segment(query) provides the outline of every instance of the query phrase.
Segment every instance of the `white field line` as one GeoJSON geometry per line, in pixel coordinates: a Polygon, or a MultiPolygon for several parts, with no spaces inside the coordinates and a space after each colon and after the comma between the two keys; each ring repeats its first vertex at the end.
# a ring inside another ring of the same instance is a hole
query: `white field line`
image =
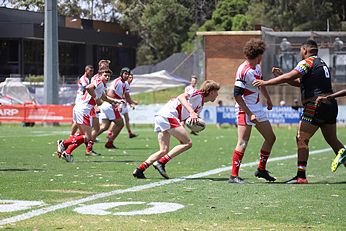
{"type": "MultiPolygon", "coordinates": [[[[0,225],[4,225],[21,221],[29,219],[38,216],[61,209],[92,201],[112,196],[129,192],[135,192],[166,185],[170,184],[184,181],[187,179],[199,178],[217,174],[222,172],[229,171],[233,168],[230,166],[226,166],[228,167],[224,167],[195,174],[174,179],[164,180],[143,185],[136,186],[129,188],[125,189],[121,189],[103,193],[92,195],[84,198],[50,206],[44,208],[38,209],[33,210],[22,214],[0,220],[0,225]]],[[[272,162],[296,158],[298,154],[289,155],[280,157],[270,158],[268,162],[272,162]]],[[[316,150],[310,152],[310,155],[318,154],[326,152],[331,150],[331,148],[324,149],[316,150]]],[[[240,166],[245,167],[254,166],[258,164],[257,160],[256,162],[252,162],[243,164],[240,166]]]]}

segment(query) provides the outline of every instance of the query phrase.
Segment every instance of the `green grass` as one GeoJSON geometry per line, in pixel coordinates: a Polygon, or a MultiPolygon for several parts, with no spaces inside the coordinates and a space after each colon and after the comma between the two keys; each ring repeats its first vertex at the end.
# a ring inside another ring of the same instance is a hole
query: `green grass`
{"type": "Polygon", "coordinates": [[[170,88],[158,91],[153,92],[143,93],[132,95],[131,94],[131,98],[137,101],[142,105],[155,104],[163,104],[167,103],[170,99],[175,97],[179,95],[184,92],[185,87],[183,86],[180,87],[170,88]]]}
{"type": "MultiPolygon", "coordinates": [[[[250,184],[242,185],[231,185],[227,183],[229,171],[134,192],[122,193],[82,204],[89,205],[96,203],[136,201],[149,202],[167,202],[183,204],[185,207],[174,212],[150,215],[125,216],[105,215],[83,215],[72,211],[81,205],[69,207],[1,227],[12,230],[255,230],[344,230],[346,226],[344,200],[346,187],[345,168],[341,166],[335,174],[330,171],[330,162],[335,154],[328,152],[310,156],[307,172],[310,185],[288,185],[280,183],[296,175],[296,158],[268,163],[268,168],[278,179],[278,183],[269,184],[252,176],[257,166],[241,168],[240,175],[250,184]]],[[[141,135],[136,139],[128,139],[125,132],[121,134],[116,144],[120,149],[110,151],[103,148],[105,136],[101,135],[101,142],[95,144],[95,150],[102,152],[103,156],[97,157],[84,157],[84,146],[79,148],[74,152],[75,164],[69,164],[57,158],[54,153],[56,149],[56,140],[68,137],[69,127],[43,127],[39,126],[23,128],[18,125],[0,125],[0,200],[28,200],[43,201],[49,206],[87,197],[99,193],[164,181],[151,166],[145,173],[148,179],[144,180],[133,179],[131,173],[137,166],[158,148],[156,135],[150,126],[136,126],[133,130],[141,135]]],[[[219,129],[211,125],[198,136],[192,136],[193,144],[192,149],[172,160],[166,167],[168,174],[174,179],[230,165],[232,152],[236,142],[236,128],[226,127],[219,129]]],[[[275,127],[277,139],[271,157],[285,156],[295,153],[295,128],[275,127]]],[[[258,159],[258,152],[262,139],[255,128],[242,163],[254,162],[258,159]]],[[[310,143],[310,150],[329,148],[318,131],[310,143]]],[[[131,205],[110,209],[110,212],[128,211],[147,208],[145,205],[131,205]]],[[[33,210],[34,208],[22,211],[0,213],[0,220],[33,210]]],[[[338,128],[339,138],[346,143],[346,128],[338,128]]],[[[178,143],[172,140],[172,145],[178,143]]]]}

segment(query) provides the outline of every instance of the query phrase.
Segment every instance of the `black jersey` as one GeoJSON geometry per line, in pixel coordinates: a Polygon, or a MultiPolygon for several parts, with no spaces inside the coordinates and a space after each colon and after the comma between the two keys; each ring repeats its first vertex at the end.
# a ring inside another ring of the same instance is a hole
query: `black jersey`
{"type": "Polygon", "coordinates": [[[329,69],[325,62],[321,58],[317,56],[311,56],[299,62],[294,69],[302,75],[300,79],[301,86],[300,84],[302,99],[303,102],[306,99],[312,98],[318,96],[322,94],[328,94],[333,93],[331,82],[331,77],[329,69]]]}

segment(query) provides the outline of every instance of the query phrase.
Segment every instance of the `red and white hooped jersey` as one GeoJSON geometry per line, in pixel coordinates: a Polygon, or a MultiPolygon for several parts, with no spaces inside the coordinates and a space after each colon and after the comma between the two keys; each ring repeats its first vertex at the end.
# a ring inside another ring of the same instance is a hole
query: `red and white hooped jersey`
{"type": "Polygon", "coordinates": [[[90,82],[89,78],[85,75],[81,76],[77,84],[78,86],[77,93],[75,101],[75,103],[78,103],[81,99],[85,92],[85,88],[90,82]]]}
{"type": "MultiPolygon", "coordinates": [[[[81,102],[80,100],[77,104],[76,102],[76,107],[77,107],[81,109],[87,109],[91,110],[96,104],[96,102],[94,98],[92,98],[90,94],[86,91],[85,92],[81,98],[81,102]]],[[[104,92],[106,88],[106,86],[103,82],[100,77],[97,76],[97,77],[94,76],[90,84],[94,84],[95,88],[94,89],[96,97],[96,99],[101,97],[104,92]]]]}
{"type": "Polygon", "coordinates": [[[113,95],[115,99],[124,99],[125,97],[125,93],[130,91],[130,88],[128,82],[126,81],[123,82],[121,77],[119,77],[112,81],[108,89],[112,89],[113,95]]]}
{"type": "MultiPolygon", "coordinates": [[[[251,67],[248,61],[244,61],[238,68],[236,75],[236,79],[234,85],[244,89],[245,90],[243,95],[242,96],[243,99],[246,104],[247,105],[251,105],[259,103],[259,98],[260,88],[258,87],[254,87],[252,84],[254,80],[258,79],[262,79],[262,75],[261,68],[259,64],[257,64],[255,69],[251,67]]],[[[236,108],[240,108],[238,104],[235,104],[236,108]]]]}
{"type": "MultiPolygon", "coordinates": [[[[159,110],[156,115],[157,115],[168,118],[176,118],[180,121],[184,121],[185,120],[190,116],[190,114],[186,108],[180,102],[177,97],[176,97],[164,105],[164,107],[159,110]]],[[[200,113],[203,107],[204,103],[204,97],[202,92],[198,90],[194,89],[192,89],[186,94],[188,94],[188,98],[187,100],[190,105],[194,111],[198,114],[200,113]]]]}

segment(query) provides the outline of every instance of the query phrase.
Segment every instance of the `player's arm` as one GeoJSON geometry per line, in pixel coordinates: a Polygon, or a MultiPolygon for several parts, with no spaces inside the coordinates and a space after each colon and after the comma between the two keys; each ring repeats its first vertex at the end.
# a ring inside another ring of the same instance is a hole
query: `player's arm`
{"type": "MultiPolygon", "coordinates": [[[[273,67],[272,70],[273,75],[276,77],[277,77],[284,74],[284,72],[282,71],[283,70],[277,67],[273,67]]],[[[299,79],[289,80],[287,83],[292,86],[296,87],[300,87],[300,79],[298,78],[299,79]]]]}
{"type": "Polygon", "coordinates": [[[273,78],[269,80],[263,81],[265,80],[255,80],[252,84],[257,87],[261,86],[276,85],[284,83],[295,84],[297,84],[297,79],[301,77],[301,74],[295,70],[293,70],[289,72],[281,75],[275,78],[273,78]]]}
{"type": "Polygon", "coordinates": [[[103,93],[101,97],[102,100],[114,105],[117,105],[118,104],[122,102],[118,100],[110,97],[104,93],[103,93]]]}
{"type": "Polygon", "coordinates": [[[244,93],[245,89],[238,86],[234,86],[234,96],[235,100],[243,111],[248,115],[251,121],[256,123],[257,122],[256,117],[250,110],[247,106],[245,102],[242,97],[242,96],[244,93]]]}
{"type": "Polygon", "coordinates": [[[101,105],[102,104],[102,100],[100,98],[96,98],[95,88],[96,88],[95,84],[93,83],[91,83],[85,87],[85,89],[91,96],[96,102],[97,105],[101,105]]]}
{"type": "Polygon", "coordinates": [[[133,100],[132,99],[129,93],[130,92],[125,92],[125,97],[126,103],[127,101],[130,105],[130,107],[134,108],[134,105],[138,105],[138,102],[137,102],[133,100]]]}
{"type": "Polygon", "coordinates": [[[191,116],[192,123],[196,123],[198,118],[198,115],[193,109],[190,105],[187,100],[189,96],[188,93],[185,93],[181,94],[177,97],[178,99],[181,103],[188,111],[190,114],[190,118],[191,116]]]}
{"type": "Polygon", "coordinates": [[[346,89],[339,91],[329,95],[325,96],[320,96],[316,99],[316,103],[319,104],[321,102],[326,102],[326,101],[334,99],[340,97],[346,96],[346,89]]]}
{"type": "Polygon", "coordinates": [[[272,109],[273,105],[270,97],[265,86],[261,86],[263,87],[260,87],[260,90],[262,94],[266,99],[267,101],[267,109],[270,110],[272,109]]]}

